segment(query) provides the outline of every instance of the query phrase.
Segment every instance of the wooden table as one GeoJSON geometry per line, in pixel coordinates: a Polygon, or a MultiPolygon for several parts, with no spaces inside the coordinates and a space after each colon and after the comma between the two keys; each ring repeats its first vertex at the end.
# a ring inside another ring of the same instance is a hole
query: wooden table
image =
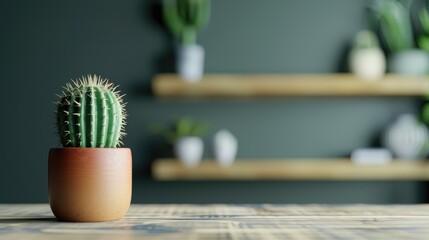
{"type": "Polygon", "coordinates": [[[122,240],[133,239],[429,239],[429,205],[268,205],[149,205],[132,205],[126,217],[119,221],[99,223],[75,223],[57,222],[47,204],[32,204],[28,205],[10,204],[2,204],[0,208],[0,239],[4,240],[13,239],[57,240],[70,239],[118,239],[122,240]]]}

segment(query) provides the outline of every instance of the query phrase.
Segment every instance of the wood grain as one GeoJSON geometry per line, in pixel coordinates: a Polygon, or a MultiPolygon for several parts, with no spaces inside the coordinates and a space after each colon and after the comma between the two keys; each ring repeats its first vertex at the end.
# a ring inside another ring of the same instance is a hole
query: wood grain
{"type": "Polygon", "coordinates": [[[132,205],[127,215],[122,219],[118,221],[94,223],[73,223],[57,222],[50,211],[47,204],[32,204],[26,205],[14,204],[0,205],[0,239],[7,240],[31,239],[36,240],[54,240],[82,239],[86,240],[111,239],[210,239],[214,240],[221,239],[326,239],[427,239],[429,235],[429,205],[280,205],[262,204],[240,205],[211,204],[201,205],[182,205],[178,204],[162,205],[132,205]]]}
{"type": "Polygon", "coordinates": [[[158,96],[169,97],[270,97],[293,96],[425,96],[429,91],[429,78],[422,76],[413,76],[387,75],[378,81],[366,81],[358,78],[351,74],[260,74],[207,74],[199,83],[187,83],[174,74],[159,74],[154,77],[152,85],[154,94],[158,96]]]}
{"type": "Polygon", "coordinates": [[[350,159],[266,159],[238,160],[232,165],[228,167],[223,167],[219,165],[213,160],[206,160],[196,167],[190,168],[185,166],[175,159],[157,159],[152,166],[152,172],[155,179],[160,180],[429,180],[429,163],[425,161],[403,161],[396,160],[389,164],[383,165],[357,165],[351,162],[350,159]]]}

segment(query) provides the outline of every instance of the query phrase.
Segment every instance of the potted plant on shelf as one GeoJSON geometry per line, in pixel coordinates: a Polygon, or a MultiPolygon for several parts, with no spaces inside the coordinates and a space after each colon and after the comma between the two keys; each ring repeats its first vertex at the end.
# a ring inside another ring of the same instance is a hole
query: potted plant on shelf
{"type": "Polygon", "coordinates": [[[208,129],[208,125],[202,122],[198,122],[190,118],[181,118],[174,123],[171,129],[167,129],[159,125],[153,126],[152,131],[157,134],[163,137],[173,148],[175,156],[186,166],[193,167],[199,164],[202,158],[204,146],[203,142],[201,137],[207,133],[208,129]]]}
{"type": "Polygon", "coordinates": [[[105,79],[95,75],[89,75],[71,83],[67,83],[57,103],[56,122],[62,148],[51,148],[49,154],[49,198],[50,206],[54,214],[59,220],[84,222],[117,220],[127,213],[131,200],[132,186],[132,157],[130,148],[116,148],[122,144],[121,139],[125,135],[124,128],[126,115],[123,100],[114,86],[105,79]]]}
{"type": "Polygon", "coordinates": [[[415,48],[415,45],[411,19],[409,12],[409,7],[406,7],[397,0],[387,0],[385,1],[378,1],[374,8],[373,8],[380,21],[382,34],[390,54],[388,65],[389,71],[394,73],[420,75],[428,73],[429,68],[429,58],[428,53],[420,49],[415,48]]]}
{"type": "Polygon", "coordinates": [[[371,31],[367,30],[363,30],[358,33],[355,41],[355,45],[350,53],[349,58],[349,67],[352,72],[357,76],[363,79],[370,80],[376,80],[381,78],[384,74],[386,70],[386,61],[385,56],[382,50],[379,45],[376,35],[371,31]]]}
{"type": "Polygon", "coordinates": [[[190,82],[195,82],[200,80],[203,76],[205,49],[196,43],[196,37],[198,30],[205,26],[208,22],[210,18],[210,0],[163,0],[163,16],[166,24],[170,30],[180,43],[177,50],[177,70],[181,78],[190,82]]]}

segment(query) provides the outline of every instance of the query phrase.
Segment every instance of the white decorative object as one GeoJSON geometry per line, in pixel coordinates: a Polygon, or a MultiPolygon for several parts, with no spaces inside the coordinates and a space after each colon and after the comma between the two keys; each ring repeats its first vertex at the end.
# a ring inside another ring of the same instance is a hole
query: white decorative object
{"type": "Polygon", "coordinates": [[[367,49],[355,49],[350,53],[349,60],[350,68],[351,72],[360,78],[367,80],[375,80],[379,79],[385,75],[386,69],[386,60],[384,54],[380,48],[369,48],[367,49]]]}
{"type": "Polygon", "coordinates": [[[376,80],[381,78],[385,74],[386,70],[386,59],[384,54],[382,50],[380,49],[377,38],[373,32],[367,30],[363,30],[358,33],[356,38],[355,45],[349,55],[349,65],[350,71],[360,78],[366,80],[376,80]]]}
{"type": "Polygon", "coordinates": [[[358,165],[381,165],[390,163],[392,159],[392,155],[391,152],[386,149],[382,148],[363,148],[361,149],[357,149],[352,152],[351,157],[352,162],[358,165]]]}
{"type": "Polygon", "coordinates": [[[414,115],[408,114],[404,114],[399,117],[386,131],[384,137],[384,143],[387,148],[397,157],[401,159],[407,160],[411,160],[420,158],[424,158],[423,148],[428,139],[428,131],[424,124],[418,122],[414,115]]]}
{"type": "Polygon", "coordinates": [[[236,157],[237,152],[238,144],[237,138],[230,132],[227,130],[220,130],[215,134],[213,143],[214,149],[214,154],[215,158],[219,164],[223,166],[227,166],[232,164],[236,157]]]}
{"type": "Polygon", "coordinates": [[[182,45],[178,47],[177,58],[177,70],[181,78],[186,81],[193,83],[198,82],[202,78],[204,70],[204,59],[205,53],[204,49],[201,45],[195,44],[185,44],[187,45],[182,45]]]}
{"type": "Polygon", "coordinates": [[[388,68],[390,72],[402,74],[413,75],[423,75],[429,73],[429,54],[425,51],[418,49],[412,49],[404,51],[392,55],[389,59],[389,64],[388,68]]]}
{"type": "Polygon", "coordinates": [[[175,152],[176,156],[185,166],[192,167],[197,166],[201,161],[203,153],[203,149],[204,147],[202,139],[199,137],[182,137],[177,140],[175,144],[175,152]]]}

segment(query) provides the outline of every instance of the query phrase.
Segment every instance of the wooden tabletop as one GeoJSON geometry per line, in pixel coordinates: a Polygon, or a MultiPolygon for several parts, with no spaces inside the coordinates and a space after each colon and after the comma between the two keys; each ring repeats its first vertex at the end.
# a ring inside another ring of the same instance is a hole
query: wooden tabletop
{"type": "Polygon", "coordinates": [[[58,222],[53,216],[48,205],[44,204],[2,204],[0,208],[0,239],[29,239],[42,240],[56,239],[60,240],[69,239],[119,239],[123,240],[132,239],[429,239],[429,205],[272,205],[268,204],[242,205],[132,205],[126,217],[119,221],[98,223],[76,223],[58,222]]]}

